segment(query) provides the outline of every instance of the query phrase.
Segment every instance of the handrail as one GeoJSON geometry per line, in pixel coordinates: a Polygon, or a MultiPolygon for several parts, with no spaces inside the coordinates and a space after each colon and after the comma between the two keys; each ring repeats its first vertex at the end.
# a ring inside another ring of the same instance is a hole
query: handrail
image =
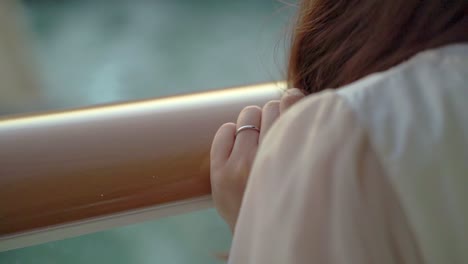
{"type": "Polygon", "coordinates": [[[206,197],[210,194],[209,173],[209,151],[212,138],[218,127],[225,122],[234,121],[241,109],[248,105],[263,105],[266,101],[280,98],[284,83],[269,83],[259,85],[144,101],[32,116],[0,120],[0,251],[100,230],[113,226],[130,223],[116,221],[110,225],[94,224],[90,229],[76,228],[77,224],[95,223],[96,219],[115,219],[115,215],[127,216],[132,214],[153,217],[148,211],[171,207],[190,208],[184,200],[206,205],[206,197]],[[72,226],[76,227],[73,232],[54,233],[53,237],[38,234],[72,226]]]}

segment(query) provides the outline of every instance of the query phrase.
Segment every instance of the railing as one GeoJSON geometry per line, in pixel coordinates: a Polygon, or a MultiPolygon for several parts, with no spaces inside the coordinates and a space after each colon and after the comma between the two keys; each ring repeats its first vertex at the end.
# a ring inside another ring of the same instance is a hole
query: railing
{"type": "Polygon", "coordinates": [[[284,87],[284,83],[271,83],[260,85],[137,102],[0,120],[0,251],[31,245],[97,231],[113,227],[210,206],[209,155],[211,140],[218,127],[223,123],[235,120],[240,110],[247,105],[262,105],[266,102],[280,97],[284,87]]]}

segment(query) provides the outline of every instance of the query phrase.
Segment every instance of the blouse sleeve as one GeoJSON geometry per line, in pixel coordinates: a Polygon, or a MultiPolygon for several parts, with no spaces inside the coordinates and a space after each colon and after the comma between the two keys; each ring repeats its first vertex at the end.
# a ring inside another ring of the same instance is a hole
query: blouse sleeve
{"type": "Polygon", "coordinates": [[[365,129],[359,125],[351,110],[340,96],[330,90],[319,94],[307,97],[286,112],[272,127],[259,149],[247,186],[235,232],[231,249],[229,263],[269,263],[316,263],[320,264],[333,263],[422,263],[417,243],[400,204],[397,194],[392,188],[367,138],[365,129]]]}

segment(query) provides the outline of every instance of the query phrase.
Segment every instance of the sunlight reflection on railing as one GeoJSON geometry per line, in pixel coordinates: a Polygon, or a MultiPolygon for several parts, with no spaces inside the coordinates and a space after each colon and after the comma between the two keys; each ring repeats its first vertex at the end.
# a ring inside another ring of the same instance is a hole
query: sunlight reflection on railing
{"type": "Polygon", "coordinates": [[[259,85],[181,96],[47,114],[6,119],[0,122],[0,207],[2,211],[0,218],[0,250],[4,250],[82,234],[141,220],[207,206],[209,192],[209,150],[212,137],[222,123],[234,121],[240,110],[247,105],[263,105],[266,101],[280,98],[285,83],[269,83],[259,85]],[[190,199],[199,206],[190,206],[190,199]]]}

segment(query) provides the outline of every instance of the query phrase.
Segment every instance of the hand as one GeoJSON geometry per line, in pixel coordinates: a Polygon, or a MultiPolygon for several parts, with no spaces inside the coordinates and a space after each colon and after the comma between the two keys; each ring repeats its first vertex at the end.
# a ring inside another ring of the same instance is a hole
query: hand
{"type": "Polygon", "coordinates": [[[299,89],[292,88],[287,90],[279,102],[278,100],[268,102],[262,109],[257,106],[251,106],[244,108],[238,116],[237,123],[227,123],[222,125],[217,132],[212,143],[211,154],[211,180],[212,194],[215,206],[219,213],[229,225],[232,231],[234,230],[247,182],[256,153],[259,145],[274,122],[285,110],[305,96],[299,89]],[[236,136],[235,134],[237,129],[245,125],[253,125],[259,128],[260,132],[253,130],[243,130],[236,136]]]}

